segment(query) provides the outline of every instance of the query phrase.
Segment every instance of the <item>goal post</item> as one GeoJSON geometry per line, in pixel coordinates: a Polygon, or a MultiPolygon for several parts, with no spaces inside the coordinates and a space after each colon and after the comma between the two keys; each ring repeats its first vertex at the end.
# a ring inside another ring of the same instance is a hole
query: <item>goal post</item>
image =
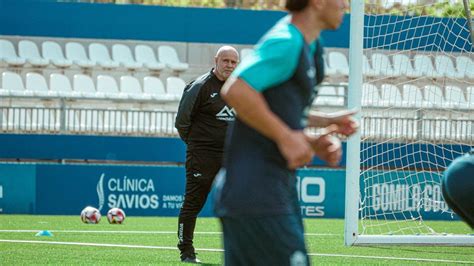
{"type": "Polygon", "coordinates": [[[449,226],[443,229],[435,221],[460,220],[444,202],[441,190],[442,173],[451,161],[474,147],[474,55],[472,27],[468,0],[451,1],[450,17],[442,17],[439,4],[428,1],[411,1],[407,4],[393,4],[400,1],[379,0],[375,1],[353,0],[351,4],[350,29],[348,107],[360,109],[358,116],[362,130],[347,140],[346,171],[345,222],[344,236],[346,245],[403,245],[445,245],[474,246],[474,236],[471,231],[449,232],[449,226]],[[432,17],[432,11],[439,17],[432,17]]]}
{"type": "Polygon", "coordinates": [[[466,18],[468,22],[468,26],[470,31],[471,39],[471,44],[474,48],[474,21],[472,17],[471,9],[471,5],[470,0],[463,0],[463,4],[466,18]]]}

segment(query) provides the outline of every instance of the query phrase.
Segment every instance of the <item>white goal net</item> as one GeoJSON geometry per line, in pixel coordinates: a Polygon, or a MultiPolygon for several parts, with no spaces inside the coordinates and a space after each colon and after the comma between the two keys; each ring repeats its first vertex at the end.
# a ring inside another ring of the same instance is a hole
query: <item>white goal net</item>
{"type": "Polygon", "coordinates": [[[461,244],[474,245],[474,237],[454,235],[442,228],[438,228],[431,220],[454,220],[458,219],[443,200],[440,183],[443,171],[453,159],[469,151],[474,145],[474,55],[469,21],[463,0],[449,1],[401,1],[375,0],[365,2],[363,27],[354,17],[357,10],[361,11],[361,1],[352,1],[359,9],[353,7],[351,12],[351,28],[360,25],[360,35],[355,29],[351,29],[349,100],[350,107],[361,107],[361,133],[348,142],[348,164],[346,202],[346,244],[368,244],[372,243],[461,244]],[[361,87],[360,93],[353,93],[355,86],[361,87]]]}

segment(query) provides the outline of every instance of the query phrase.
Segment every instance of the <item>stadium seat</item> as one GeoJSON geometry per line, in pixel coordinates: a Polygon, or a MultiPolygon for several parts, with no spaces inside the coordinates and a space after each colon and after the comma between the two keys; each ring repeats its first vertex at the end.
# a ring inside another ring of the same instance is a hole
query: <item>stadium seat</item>
{"type": "Polygon", "coordinates": [[[380,53],[373,53],[371,57],[372,68],[379,71],[381,75],[391,77],[395,76],[395,71],[394,71],[389,59],[387,55],[380,53]]]}
{"type": "Polygon", "coordinates": [[[97,62],[97,64],[101,67],[105,69],[114,69],[120,67],[119,62],[112,61],[110,55],[106,46],[102,44],[98,43],[91,43],[89,46],[89,55],[91,60],[97,62]]]}
{"type": "Polygon", "coordinates": [[[446,99],[446,106],[449,108],[459,108],[463,109],[468,108],[468,103],[467,105],[466,99],[462,90],[462,89],[456,86],[451,86],[449,85],[445,87],[446,99]]]}
{"type": "Polygon", "coordinates": [[[107,99],[126,99],[129,97],[125,94],[120,92],[116,81],[112,76],[104,75],[101,75],[97,76],[97,91],[103,93],[107,99]]]}
{"type": "Polygon", "coordinates": [[[338,94],[337,88],[333,86],[329,86],[323,85],[325,86],[320,86],[318,90],[318,94],[316,97],[314,104],[322,106],[326,105],[337,106],[343,106],[344,104],[344,98],[343,96],[338,94]]]}
{"type": "Polygon", "coordinates": [[[325,76],[333,76],[337,74],[337,70],[329,66],[329,59],[328,61],[327,56],[324,56],[325,60],[324,58],[324,66],[325,76]]]}
{"type": "Polygon", "coordinates": [[[247,56],[253,52],[253,49],[249,48],[243,48],[240,52],[240,61],[241,61],[247,56]]]}
{"type": "Polygon", "coordinates": [[[80,93],[81,97],[88,98],[97,98],[101,99],[105,98],[105,94],[96,91],[94,83],[90,76],[85,75],[81,74],[75,74],[73,78],[73,88],[75,92],[80,93]]]}
{"type": "Polygon", "coordinates": [[[120,79],[120,88],[121,92],[127,95],[130,99],[137,100],[152,100],[152,98],[150,95],[143,93],[138,79],[132,76],[122,76],[120,79]]]}
{"type": "Polygon", "coordinates": [[[54,73],[50,75],[50,84],[49,86],[51,91],[56,92],[59,97],[68,98],[72,97],[73,98],[80,97],[81,93],[72,90],[71,84],[70,81],[65,75],[61,74],[54,73]]]}
{"type": "Polygon", "coordinates": [[[157,72],[161,71],[165,68],[165,64],[158,62],[152,49],[152,48],[146,45],[138,45],[136,46],[135,47],[135,53],[136,61],[141,63],[145,66],[144,67],[152,71],[157,71],[157,72]]]}
{"type": "Polygon", "coordinates": [[[42,43],[42,53],[44,58],[50,60],[51,63],[55,66],[59,68],[67,68],[71,67],[73,63],[72,61],[65,58],[61,48],[59,44],[55,42],[51,41],[46,41],[42,43]]]}
{"type": "Polygon", "coordinates": [[[405,106],[418,108],[423,106],[423,95],[421,91],[417,86],[410,84],[405,84],[404,86],[403,84],[402,95],[404,103],[403,105],[405,106]]]}
{"type": "Polygon", "coordinates": [[[72,42],[68,42],[65,47],[66,49],[66,57],[69,61],[70,60],[81,68],[85,69],[89,69],[94,67],[97,66],[97,62],[92,61],[87,57],[86,52],[84,48],[80,43],[72,42]]]}
{"type": "Polygon", "coordinates": [[[384,106],[405,107],[404,104],[402,96],[397,86],[396,86],[392,84],[382,84],[381,87],[381,102],[380,104],[384,106]]]}
{"type": "Polygon", "coordinates": [[[435,60],[435,64],[437,72],[441,75],[450,78],[456,79],[460,79],[464,78],[464,73],[462,72],[457,71],[453,64],[452,60],[448,57],[444,55],[436,55],[435,60]]]}
{"type": "Polygon", "coordinates": [[[348,61],[346,57],[343,53],[335,51],[333,51],[328,53],[328,63],[329,67],[335,70],[337,74],[347,76],[349,75],[349,66],[348,61]]]}
{"type": "Polygon", "coordinates": [[[162,101],[173,100],[176,98],[167,94],[166,93],[165,88],[163,83],[160,78],[149,76],[148,76],[144,78],[144,85],[143,89],[145,93],[153,97],[153,99],[162,101]]]}
{"type": "Polygon", "coordinates": [[[174,71],[180,73],[178,72],[183,72],[189,69],[189,64],[185,63],[182,63],[179,59],[176,51],[173,47],[164,45],[158,48],[158,53],[159,61],[165,63],[167,67],[168,67],[174,71]]]}
{"type": "Polygon", "coordinates": [[[394,75],[395,76],[406,76],[410,78],[412,78],[421,77],[422,75],[419,71],[414,69],[408,56],[407,56],[403,54],[396,54],[392,56],[394,75]]]}
{"type": "Polygon", "coordinates": [[[1,40],[0,38],[0,61],[3,61],[9,66],[17,67],[22,66],[26,63],[26,59],[18,57],[16,53],[13,45],[10,41],[6,40],[1,40]]]}
{"type": "Polygon", "coordinates": [[[2,88],[7,91],[9,96],[33,96],[33,94],[31,91],[27,91],[22,80],[21,76],[15,73],[11,72],[3,72],[2,75],[2,88]]]}
{"type": "Polygon", "coordinates": [[[143,67],[143,64],[134,60],[131,51],[128,46],[121,44],[114,44],[112,47],[112,55],[114,62],[118,62],[122,65],[121,66],[133,71],[143,67]]]}
{"type": "Polygon", "coordinates": [[[474,63],[469,57],[463,56],[457,56],[456,59],[456,65],[458,72],[463,73],[465,77],[472,79],[474,79],[474,63]]]}
{"type": "Polygon", "coordinates": [[[380,98],[378,90],[376,86],[372,84],[365,83],[363,84],[362,93],[362,106],[376,106],[380,105],[380,98]]]}
{"type": "Polygon", "coordinates": [[[180,99],[183,93],[184,89],[186,85],[185,81],[180,78],[176,77],[168,77],[166,81],[166,90],[168,95],[174,96],[175,99],[180,99]]]}
{"type": "Polygon", "coordinates": [[[49,65],[49,60],[42,58],[39,52],[39,50],[37,46],[34,42],[27,40],[20,40],[18,44],[19,56],[26,59],[28,63],[35,67],[41,68],[46,66],[49,65]]]}
{"type": "Polygon", "coordinates": [[[363,70],[363,75],[370,77],[373,77],[381,75],[380,70],[379,68],[372,67],[369,62],[368,58],[364,53],[363,57],[363,61],[362,68],[363,66],[362,72],[363,70]]]}
{"type": "Polygon", "coordinates": [[[423,90],[424,106],[427,107],[445,108],[448,107],[446,104],[443,94],[442,90],[440,87],[433,85],[426,85],[423,90]]]}
{"type": "Polygon", "coordinates": [[[431,58],[426,55],[420,54],[418,54],[414,56],[414,68],[422,74],[420,75],[422,75],[433,78],[439,78],[444,76],[437,72],[432,63],[431,58]]]}
{"type": "Polygon", "coordinates": [[[39,97],[56,97],[59,95],[55,92],[49,90],[47,83],[43,75],[36,73],[27,73],[26,76],[26,90],[32,92],[34,96],[39,97]]]}

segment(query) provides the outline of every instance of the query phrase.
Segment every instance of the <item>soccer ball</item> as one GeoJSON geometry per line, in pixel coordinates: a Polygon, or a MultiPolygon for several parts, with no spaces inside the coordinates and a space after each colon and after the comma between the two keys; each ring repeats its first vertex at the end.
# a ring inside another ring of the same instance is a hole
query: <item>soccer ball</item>
{"type": "Polygon", "coordinates": [[[107,214],[107,218],[110,224],[122,224],[125,219],[126,216],[124,211],[122,209],[118,208],[113,208],[109,210],[107,214]]]}
{"type": "Polygon", "coordinates": [[[88,206],[84,208],[81,213],[81,218],[82,222],[89,224],[95,224],[99,223],[100,219],[101,219],[101,215],[98,209],[95,208],[90,206],[88,206]]]}

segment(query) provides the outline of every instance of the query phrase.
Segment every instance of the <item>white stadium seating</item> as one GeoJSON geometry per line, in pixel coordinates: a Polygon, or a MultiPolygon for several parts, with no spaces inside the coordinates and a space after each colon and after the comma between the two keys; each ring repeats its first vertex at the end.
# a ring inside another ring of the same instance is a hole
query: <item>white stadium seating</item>
{"type": "Polygon", "coordinates": [[[102,44],[98,43],[91,43],[89,46],[89,56],[92,61],[97,62],[97,64],[101,67],[105,69],[113,69],[118,68],[120,64],[119,63],[112,60],[106,46],[102,44]]]}
{"type": "Polygon", "coordinates": [[[151,95],[143,93],[142,90],[140,83],[138,79],[132,76],[123,76],[121,77],[120,78],[120,89],[123,94],[127,95],[129,99],[138,100],[138,101],[143,100],[152,100],[152,99],[151,95]]]}
{"type": "Polygon", "coordinates": [[[17,67],[23,66],[26,62],[27,61],[23,58],[18,57],[15,51],[15,49],[13,45],[10,41],[6,40],[1,40],[0,38],[0,60],[5,62],[6,64],[10,66],[17,67]]]}
{"type": "Polygon", "coordinates": [[[72,90],[71,82],[70,81],[67,76],[66,76],[62,74],[54,73],[50,75],[50,83],[49,87],[51,91],[56,92],[59,97],[70,98],[77,98],[81,97],[81,93],[72,90]]]}
{"type": "Polygon", "coordinates": [[[84,69],[90,69],[96,66],[97,66],[96,62],[90,60],[87,56],[85,49],[80,43],[74,42],[68,42],[65,47],[66,49],[66,58],[71,61],[75,64],[84,69]]]}
{"type": "Polygon", "coordinates": [[[328,53],[328,61],[329,67],[335,70],[337,74],[347,76],[349,75],[349,66],[348,61],[346,57],[343,53],[334,51],[328,53]]]}
{"type": "Polygon", "coordinates": [[[34,67],[38,67],[40,68],[45,67],[49,64],[49,60],[42,58],[39,52],[39,50],[35,43],[31,41],[27,40],[21,40],[18,45],[19,55],[22,58],[26,59],[26,61],[34,67]]]}
{"type": "Polygon", "coordinates": [[[42,43],[42,53],[44,58],[48,60],[55,66],[59,68],[67,68],[71,67],[73,63],[72,61],[65,58],[61,48],[59,44],[55,42],[51,41],[46,41],[42,43]]]}
{"type": "Polygon", "coordinates": [[[186,83],[181,79],[177,77],[168,77],[166,81],[166,90],[168,95],[174,96],[175,99],[180,99],[183,93],[186,83]]]}
{"type": "Polygon", "coordinates": [[[444,55],[436,55],[435,60],[435,64],[437,72],[441,75],[449,78],[460,79],[464,78],[464,72],[461,72],[457,71],[451,59],[448,57],[444,55]]]}
{"type": "Polygon", "coordinates": [[[446,104],[445,106],[449,108],[458,108],[465,109],[469,107],[463,92],[462,89],[456,86],[449,86],[449,85],[445,87],[446,97],[446,104]]]}
{"type": "Polygon", "coordinates": [[[189,64],[181,62],[178,57],[176,50],[172,47],[171,46],[163,45],[158,48],[158,53],[159,61],[165,63],[167,67],[171,68],[173,71],[178,72],[178,73],[183,72],[189,69],[189,64]]]}
{"type": "Polygon", "coordinates": [[[12,72],[3,72],[2,75],[2,88],[8,91],[8,95],[11,96],[33,96],[33,93],[30,91],[26,91],[23,81],[20,75],[17,74],[12,72]]]}
{"type": "Polygon", "coordinates": [[[363,70],[362,70],[364,75],[369,77],[373,77],[381,75],[380,74],[380,68],[376,68],[371,66],[368,59],[366,55],[363,55],[363,70]]]}
{"type": "Polygon", "coordinates": [[[131,70],[136,70],[143,67],[143,63],[142,63],[135,61],[132,55],[131,51],[128,46],[121,44],[114,44],[112,47],[112,55],[113,59],[115,62],[119,62],[121,66],[131,70]]]}
{"type": "Polygon", "coordinates": [[[104,75],[99,75],[97,78],[97,90],[98,92],[103,94],[107,99],[126,99],[128,98],[126,94],[120,92],[116,81],[112,76],[104,75]]]}
{"type": "Polygon", "coordinates": [[[36,73],[27,73],[26,78],[26,90],[32,92],[33,96],[40,97],[56,97],[59,95],[54,91],[50,91],[48,87],[47,83],[43,75],[36,73]]]}
{"type": "Polygon", "coordinates": [[[386,76],[391,76],[389,77],[395,76],[395,72],[390,62],[390,60],[387,55],[380,53],[375,53],[371,55],[372,62],[371,60],[373,70],[377,69],[379,70],[381,75],[386,76]]]}
{"type": "Polygon", "coordinates": [[[456,64],[458,72],[463,73],[464,76],[470,79],[474,79],[474,62],[468,57],[460,55],[462,56],[456,56],[456,64]]]}
{"type": "Polygon", "coordinates": [[[165,64],[158,62],[152,48],[146,45],[139,45],[135,46],[135,53],[136,61],[142,63],[146,68],[151,70],[152,71],[157,71],[157,72],[161,71],[165,68],[165,64]]]}
{"type": "Polygon", "coordinates": [[[415,78],[420,77],[423,75],[418,70],[414,69],[411,62],[409,57],[404,54],[396,54],[392,56],[393,63],[393,67],[394,75],[397,76],[406,76],[410,78],[415,78]]]}
{"type": "Polygon", "coordinates": [[[418,54],[414,56],[414,68],[423,75],[432,78],[438,78],[443,77],[443,75],[437,72],[432,63],[431,58],[426,55],[422,54],[418,54]]]}
{"type": "Polygon", "coordinates": [[[245,48],[241,50],[240,53],[240,61],[253,52],[253,49],[249,48],[245,48]]]}
{"type": "Polygon", "coordinates": [[[381,105],[385,106],[404,107],[404,102],[402,96],[398,87],[392,84],[382,84],[381,87],[381,105]]]}
{"type": "Polygon", "coordinates": [[[423,106],[423,95],[420,89],[420,88],[415,85],[411,84],[405,84],[404,86],[403,84],[402,94],[403,96],[404,106],[418,108],[423,106]]]}
{"type": "Polygon", "coordinates": [[[88,98],[104,98],[106,97],[102,94],[104,93],[99,93],[96,91],[94,83],[91,77],[86,75],[80,74],[75,74],[73,78],[73,87],[74,91],[80,93],[81,97],[88,98]]]}

